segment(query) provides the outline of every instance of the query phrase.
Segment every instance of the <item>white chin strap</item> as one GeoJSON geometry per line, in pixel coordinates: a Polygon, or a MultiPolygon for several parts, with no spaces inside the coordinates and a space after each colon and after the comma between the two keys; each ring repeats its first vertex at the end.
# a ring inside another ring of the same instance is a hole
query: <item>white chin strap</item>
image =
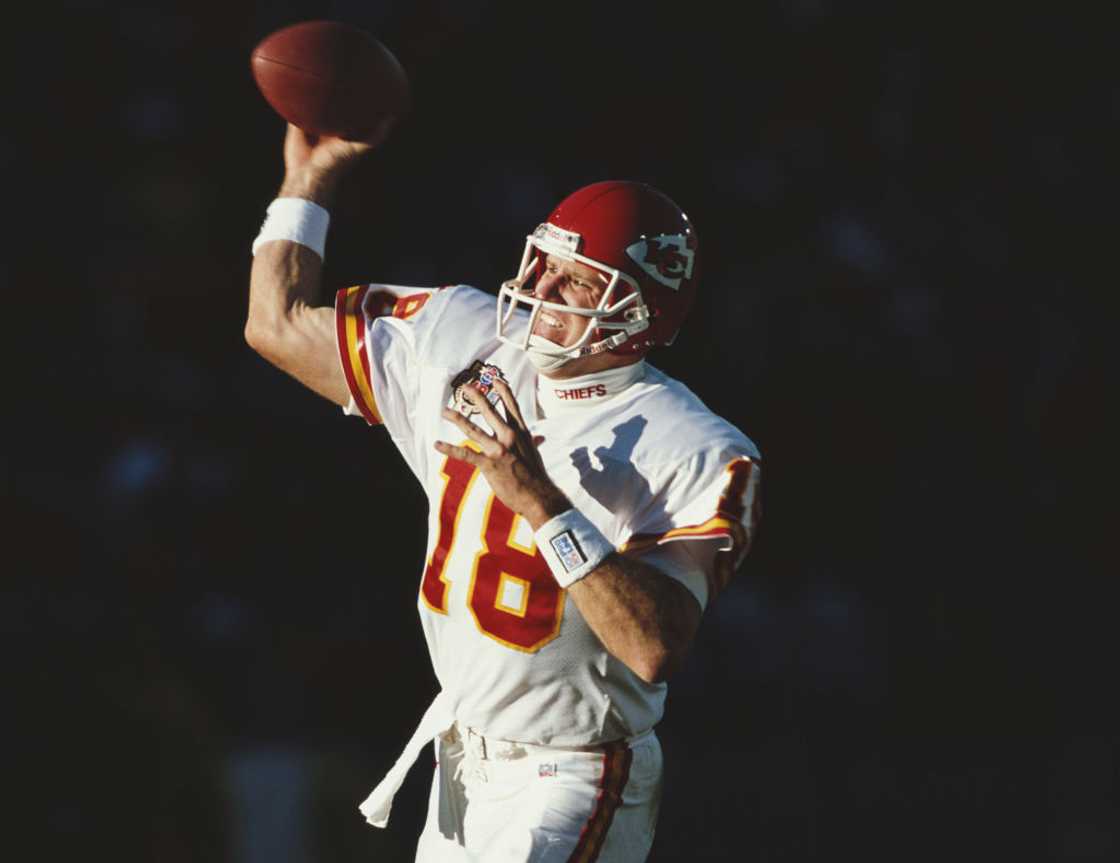
{"type": "Polygon", "coordinates": [[[564,365],[572,358],[563,352],[562,346],[539,335],[530,335],[528,346],[524,349],[532,364],[541,372],[549,372],[557,369],[564,365]]]}

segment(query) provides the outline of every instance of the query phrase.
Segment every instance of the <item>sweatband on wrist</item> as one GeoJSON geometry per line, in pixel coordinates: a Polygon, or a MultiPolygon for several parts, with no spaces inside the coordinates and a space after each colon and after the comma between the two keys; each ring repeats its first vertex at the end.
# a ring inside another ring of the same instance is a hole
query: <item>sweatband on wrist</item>
{"type": "Polygon", "coordinates": [[[254,257],[261,244],[276,240],[288,240],[308,247],[318,254],[322,260],[325,256],[325,241],[330,218],[328,211],[319,205],[306,199],[285,197],[276,199],[269,205],[266,216],[259,233],[251,246],[254,257]]]}
{"type": "Polygon", "coordinates": [[[607,556],[615,551],[614,547],[592,522],[577,510],[573,508],[552,518],[538,529],[534,535],[535,541],[559,585],[564,588],[583,578],[600,565],[607,556]]]}

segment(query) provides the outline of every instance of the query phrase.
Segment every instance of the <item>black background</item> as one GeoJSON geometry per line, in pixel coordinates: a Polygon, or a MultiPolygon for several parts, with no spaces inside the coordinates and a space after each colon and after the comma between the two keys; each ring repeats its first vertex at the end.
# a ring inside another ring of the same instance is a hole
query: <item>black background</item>
{"type": "Polygon", "coordinates": [[[9,536],[0,612],[7,666],[11,814],[31,859],[271,861],[412,860],[429,774],[418,767],[398,799],[388,831],[366,828],[355,807],[391,763],[436,687],[413,607],[424,547],[424,499],[389,442],[267,366],[242,342],[250,243],[281,178],[282,123],[260,99],[247,69],[250,49],[272,30],[301,19],[332,17],[368,28],[398,54],[412,77],[416,111],[353,177],[335,211],[325,275],[330,289],[366,280],[419,285],[466,282],[491,290],[514,273],[526,232],[576,186],[606,178],[644,179],[668,191],[699,227],[705,275],[698,304],[678,343],[652,358],[760,444],[766,464],[765,517],[759,542],[736,582],[708,611],[688,667],[673,683],[661,733],[668,766],[653,860],[966,859],[1116,859],[1118,761],[1112,547],[1111,361],[1116,121],[1120,100],[1110,31],[1068,3],[1039,9],[809,0],[741,4],[423,2],[111,4],[37,3],[29,23],[6,28],[3,117],[7,381],[4,519],[9,536]]]}

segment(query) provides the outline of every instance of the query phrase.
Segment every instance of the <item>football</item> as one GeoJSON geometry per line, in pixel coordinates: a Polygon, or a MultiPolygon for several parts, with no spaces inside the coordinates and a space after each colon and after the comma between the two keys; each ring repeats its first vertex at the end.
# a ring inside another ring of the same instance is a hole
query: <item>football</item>
{"type": "Polygon", "coordinates": [[[410,103],[409,84],[403,68],[391,51],[366,31],[341,22],[318,20],[298,23],[279,30],[264,38],[252,52],[250,63],[253,76],[266,101],[283,119],[310,133],[358,140],[372,131],[384,116],[404,114],[410,103]]]}

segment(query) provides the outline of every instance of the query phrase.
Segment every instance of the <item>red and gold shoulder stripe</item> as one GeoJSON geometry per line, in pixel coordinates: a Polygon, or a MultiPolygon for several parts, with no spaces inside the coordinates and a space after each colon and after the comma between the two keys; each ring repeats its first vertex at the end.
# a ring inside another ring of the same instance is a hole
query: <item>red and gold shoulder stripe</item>
{"type": "Polygon", "coordinates": [[[340,289],[336,296],[335,309],[337,342],[340,360],[349,389],[360,412],[369,424],[381,424],[382,420],[372,390],[368,354],[365,348],[366,326],[362,305],[370,288],[369,284],[340,289]]]}
{"type": "Polygon", "coordinates": [[[725,482],[713,516],[702,523],[674,528],[662,533],[634,534],[623,547],[622,551],[641,551],[673,540],[697,540],[726,538],[725,550],[731,553],[717,556],[717,572],[707,573],[711,597],[723,589],[730,580],[735,570],[749,549],[761,511],[758,489],[760,472],[756,463],[746,456],[732,460],[725,469],[725,482]]]}
{"type": "Polygon", "coordinates": [[[723,516],[717,515],[703,523],[672,529],[663,533],[652,533],[636,534],[631,537],[623,547],[622,551],[640,551],[662,543],[678,539],[702,539],[731,536],[735,523],[723,516]]]}

